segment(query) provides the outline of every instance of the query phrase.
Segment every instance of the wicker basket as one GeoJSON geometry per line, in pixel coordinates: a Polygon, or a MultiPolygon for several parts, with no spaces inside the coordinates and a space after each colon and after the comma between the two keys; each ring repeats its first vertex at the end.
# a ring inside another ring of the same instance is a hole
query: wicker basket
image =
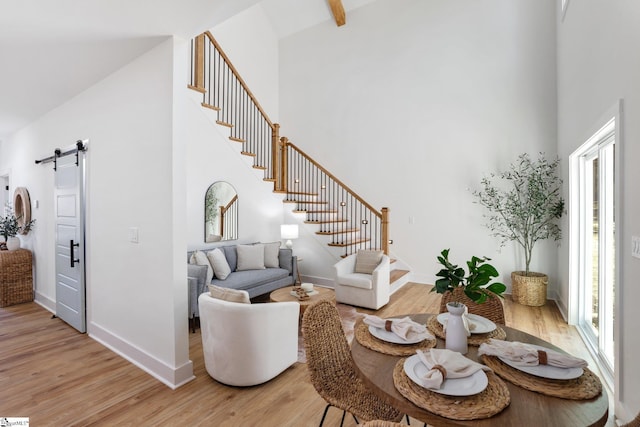
{"type": "Polygon", "coordinates": [[[0,307],[4,307],[25,302],[33,301],[33,292],[32,255],[31,251],[23,249],[19,249],[14,251],[0,251],[0,307]]]}
{"type": "Polygon", "coordinates": [[[542,306],[546,304],[548,278],[546,274],[530,272],[528,276],[526,276],[524,271],[516,271],[511,273],[512,287],[512,299],[519,304],[530,306],[542,306]]]}

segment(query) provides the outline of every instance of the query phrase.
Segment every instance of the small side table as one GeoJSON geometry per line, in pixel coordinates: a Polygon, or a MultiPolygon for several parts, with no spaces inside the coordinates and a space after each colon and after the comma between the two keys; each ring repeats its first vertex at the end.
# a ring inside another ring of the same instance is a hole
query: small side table
{"type": "Polygon", "coordinates": [[[332,301],[335,305],[336,301],[336,297],[333,289],[316,286],[314,286],[314,291],[318,292],[316,295],[311,295],[309,299],[305,300],[300,300],[291,294],[291,291],[295,288],[292,286],[288,286],[271,292],[270,299],[273,302],[293,301],[300,303],[300,318],[308,306],[322,299],[332,301]]]}
{"type": "Polygon", "coordinates": [[[21,303],[33,301],[34,297],[33,290],[32,252],[25,249],[18,249],[14,251],[0,251],[0,307],[4,307],[21,303]]]}

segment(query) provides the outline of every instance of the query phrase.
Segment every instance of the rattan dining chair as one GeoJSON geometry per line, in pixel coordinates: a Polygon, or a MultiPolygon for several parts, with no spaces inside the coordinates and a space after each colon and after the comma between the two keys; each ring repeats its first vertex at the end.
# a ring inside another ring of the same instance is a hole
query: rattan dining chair
{"type": "Polygon", "coordinates": [[[458,287],[452,292],[450,291],[443,294],[442,295],[440,306],[440,313],[447,312],[446,304],[453,301],[463,302],[468,308],[468,313],[479,315],[499,324],[505,324],[504,308],[502,302],[498,296],[489,297],[484,303],[478,304],[465,295],[462,287],[458,287]]]}
{"type": "Polygon", "coordinates": [[[377,420],[400,421],[403,415],[372,392],[357,375],[347,339],[344,333],[336,306],[330,301],[322,300],[307,308],[303,316],[302,327],[307,360],[307,366],[312,384],[321,397],[327,402],[320,424],[322,426],[330,406],[343,410],[341,427],[347,412],[351,413],[358,424],[358,419],[364,421],[377,420]]]}

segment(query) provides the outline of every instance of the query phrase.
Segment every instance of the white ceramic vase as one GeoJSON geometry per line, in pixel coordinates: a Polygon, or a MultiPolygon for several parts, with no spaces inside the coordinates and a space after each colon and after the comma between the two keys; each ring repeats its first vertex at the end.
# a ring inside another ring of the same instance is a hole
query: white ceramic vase
{"type": "Polygon", "coordinates": [[[20,248],[20,241],[18,237],[16,236],[12,236],[8,238],[6,242],[7,249],[10,251],[16,250],[20,248]]]}
{"type": "Polygon", "coordinates": [[[445,339],[445,346],[447,349],[465,354],[468,352],[467,334],[462,317],[465,312],[466,306],[461,303],[449,302],[446,306],[449,313],[447,321],[445,339]]]}

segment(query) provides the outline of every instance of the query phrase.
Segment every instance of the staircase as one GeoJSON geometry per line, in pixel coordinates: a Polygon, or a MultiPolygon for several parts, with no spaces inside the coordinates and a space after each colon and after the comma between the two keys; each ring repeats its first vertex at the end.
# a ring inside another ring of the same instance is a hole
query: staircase
{"type": "MultiPolygon", "coordinates": [[[[202,94],[202,107],[217,113],[216,123],[229,129],[229,141],[242,144],[241,154],[252,158],[253,168],[263,171],[265,181],[273,182],[273,192],[283,195],[283,203],[291,205],[292,212],[305,215],[304,226],[312,228],[319,240],[324,240],[334,255],[344,257],[363,249],[378,249],[389,255],[388,208],[376,209],[286,138],[279,136],[279,125],[271,121],[210,32],[205,32],[191,41],[192,73],[189,88],[202,94]]],[[[408,270],[392,267],[391,276],[392,291],[401,286],[409,279],[408,270]]]]}

